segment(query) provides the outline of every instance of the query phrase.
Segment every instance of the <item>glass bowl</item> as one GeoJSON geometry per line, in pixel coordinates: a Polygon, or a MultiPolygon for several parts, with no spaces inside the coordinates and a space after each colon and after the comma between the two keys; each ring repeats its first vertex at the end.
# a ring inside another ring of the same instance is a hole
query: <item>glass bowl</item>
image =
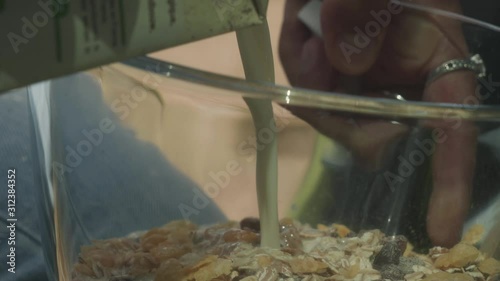
{"type": "MultiPolygon", "coordinates": [[[[241,97],[272,100],[275,104],[276,126],[268,129],[276,131],[279,142],[279,217],[289,217],[343,243],[363,238],[375,228],[388,238],[405,236],[414,253],[427,254],[431,248],[434,260],[443,255],[453,256],[458,251],[455,245],[474,245],[487,257],[500,258],[500,176],[500,109],[498,96],[498,29],[460,18],[470,53],[481,55],[488,71],[487,76],[478,80],[476,90],[460,103],[442,103],[407,100],[389,91],[382,91],[376,97],[326,92],[251,82],[196,70],[147,57],[141,57],[33,86],[44,94],[31,95],[39,155],[45,176],[41,189],[45,246],[52,275],[60,280],[130,280],[124,271],[106,271],[107,261],[102,259],[92,267],[81,268],[82,256],[95,241],[123,237],[138,242],[145,231],[178,220],[186,220],[204,226],[258,216],[255,192],[255,158],[259,145],[255,142],[270,135],[254,133],[250,115],[241,97]],[[84,279],[77,274],[90,269],[95,278],[84,279]],[[450,255],[447,248],[433,248],[436,244],[452,248],[450,255]],[[49,121],[41,121],[44,113],[50,116],[49,121]],[[305,118],[308,124],[289,112],[305,118]]],[[[311,229],[299,235],[319,235],[311,229]]],[[[475,256],[461,266],[474,265],[475,256]]],[[[141,280],[153,280],[154,271],[141,280]]],[[[450,16],[433,10],[436,16],[450,16]]],[[[182,230],[184,225],[170,226],[182,230]]],[[[483,280],[490,276],[481,272],[483,280]]]]}

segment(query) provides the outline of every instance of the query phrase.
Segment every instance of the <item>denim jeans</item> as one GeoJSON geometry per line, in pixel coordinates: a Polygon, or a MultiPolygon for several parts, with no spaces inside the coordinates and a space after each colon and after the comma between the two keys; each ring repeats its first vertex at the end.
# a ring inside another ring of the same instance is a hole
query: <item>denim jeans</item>
{"type": "MultiPolygon", "coordinates": [[[[121,124],[117,117],[104,103],[99,85],[88,76],[79,74],[52,81],[51,89],[53,110],[59,117],[52,120],[52,126],[58,130],[57,141],[65,153],[73,149],[87,137],[81,132],[98,128],[103,119],[109,119],[115,126],[112,132],[104,135],[100,143],[92,147],[92,152],[83,158],[77,167],[65,172],[67,203],[71,208],[71,220],[77,221],[76,225],[83,229],[85,240],[100,239],[125,235],[133,231],[146,229],[161,225],[173,220],[184,218],[179,208],[180,204],[192,205],[198,187],[164,158],[159,150],[154,145],[138,139],[132,131],[121,124]]],[[[45,220],[41,220],[38,207],[43,199],[36,196],[36,188],[41,188],[39,180],[43,177],[37,158],[39,151],[32,144],[37,142],[34,137],[27,89],[23,88],[0,95],[0,222],[0,261],[1,265],[0,280],[4,281],[25,280],[42,281],[49,280],[46,273],[42,245],[50,245],[49,241],[41,239],[40,230],[47,227],[45,220]],[[10,167],[16,169],[16,263],[15,274],[8,272],[6,264],[10,246],[6,245],[9,232],[7,228],[7,171],[10,167]]],[[[211,202],[201,212],[189,218],[197,223],[206,224],[221,221],[225,219],[215,204],[211,202]]]]}

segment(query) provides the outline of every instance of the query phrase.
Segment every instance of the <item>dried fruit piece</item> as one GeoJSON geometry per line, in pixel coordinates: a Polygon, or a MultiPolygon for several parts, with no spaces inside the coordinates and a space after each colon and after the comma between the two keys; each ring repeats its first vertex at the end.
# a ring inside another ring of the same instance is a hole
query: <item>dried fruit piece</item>
{"type": "Polygon", "coordinates": [[[339,237],[343,238],[348,236],[351,232],[351,230],[344,225],[338,224],[333,224],[332,226],[336,231],[338,233],[339,237]]]}
{"type": "Polygon", "coordinates": [[[154,269],[157,268],[159,263],[156,262],[152,256],[148,253],[144,253],[138,252],[140,253],[135,253],[128,261],[127,266],[129,266],[129,274],[133,276],[137,276],[146,274],[150,272],[154,269]]]}
{"type": "Polygon", "coordinates": [[[317,230],[327,232],[331,230],[332,229],[327,226],[323,224],[317,224],[317,230]]]}
{"type": "Polygon", "coordinates": [[[406,249],[407,239],[401,236],[396,236],[391,239],[385,242],[381,250],[375,255],[373,263],[373,267],[376,269],[380,269],[387,265],[392,264],[398,265],[400,258],[403,254],[406,249]]]}
{"type": "Polygon", "coordinates": [[[214,256],[209,256],[187,270],[188,275],[186,276],[184,280],[209,281],[224,275],[230,275],[232,270],[232,261],[227,259],[221,259],[214,256]]]}
{"type": "Polygon", "coordinates": [[[324,262],[315,260],[314,258],[301,256],[301,257],[292,258],[292,259],[286,261],[290,266],[292,270],[292,272],[297,274],[314,273],[319,273],[323,271],[328,268],[328,267],[324,262]]]}
{"type": "Polygon", "coordinates": [[[292,222],[291,224],[282,224],[280,228],[280,235],[282,247],[291,249],[292,250],[301,250],[303,245],[302,244],[302,240],[300,236],[300,233],[296,227],[295,227],[292,222]]]}
{"type": "Polygon", "coordinates": [[[408,257],[413,251],[414,247],[410,242],[407,242],[406,248],[403,254],[404,257],[408,257]]]}
{"type": "Polygon", "coordinates": [[[192,249],[189,245],[175,244],[166,243],[164,244],[157,245],[159,246],[150,250],[151,255],[158,264],[164,261],[174,258],[179,258],[188,253],[192,251],[192,249]]]}
{"type": "Polygon", "coordinates": [[[395,281],[402,280],[404,280],[405,272],[398,267],[397,265],[393,264],[388,264],[390,265],[385,265],[380,271],[382,278],[383,279],[387,279],[395,281]]]}
{"type": "Polygon", "coordinates": [[[481,272],[486,274],[493,275],[499,273],[500,273],[500,261],[497,260],[493,258],[489,258],[482,261],[478,264],[478,267],[481,272]]]}
{"type": "Polygon", "coordinates": [[[144,250],[148,252],[154,248],[158,247],[158,245],[163,243],[167,241],[168,237],[164,234],[162,234],[153,233],[143,237],[141,240],[141,246],[144,250]]]}
{"type": "Polygon", "coordinates": [[[484,226],[477,224],[475,225],[474,225],[467,231],[463,237],[462,242],[463,243],[471,244],[471,245],[475,244],[479,242],[483,236],[485,229],[484,231],[484,226]]]}
{"type": "Polygon", "coordinates": [[[140,240],[141,246],[145,251],[151,251],[152,249],[157,247],[161,244],[165,245],[167,243],[174,245],[183,244],[192,244],[193,233],[197,229],[196,225],[190,222],[184,221],[173,221],[164,226],[160,228],[156,228],[152,229],[142,236],[140,240]]]}
{"type": "Polygon", "coordinates": [[[243,230],[247,230],[255,232],[260,232],[260,220],[257,218],[246,218],[240,221],[240,228],[243,230]]]}
{"type": "Polygon", "coordinates": [[[271,256],[267,255],[259,255],[256,257],[258,265],[261,267],[266,267],[270,266],[273,261],[273,258],[271,256]]]}
{"type": "Polygon", "coordinates": [[[475,261],[480,253],[474,246],[467,244],[463,243],[459,243],[452,248],[449,252],[438,257],[434,263],[435,266],[439,268],[462,267],[466,266],[466,265],[475,261]]]}
{"type": "Polygon", "coordinates": [[[184,269],[182,265],[179,261],[175,259],[171,259],[171,260],[166,261],[161,264],[157,271],[154,281],[178,281],[183,279],[186,274],[185,275],[184,269]]]}
{"type": "Polygon", "coordinates": [[[115,258],[115,257],[112,252],[109,251],[105,249],[94,249],[92,250],[87,252],[83,258],[85,260],[89,263],[92,264],[97,264],[102,267],[107,268],[111,268],[115,266],[116,265],[115,258]]]}

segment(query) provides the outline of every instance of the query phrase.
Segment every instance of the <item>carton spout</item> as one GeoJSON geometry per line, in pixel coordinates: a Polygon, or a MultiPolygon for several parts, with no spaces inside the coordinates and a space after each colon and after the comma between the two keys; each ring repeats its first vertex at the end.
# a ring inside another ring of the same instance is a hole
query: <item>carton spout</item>
{"type": "Polygon", "coordinates": [[[99,1],[75,0],[73,1],[9,1],[0,6],[0,37],[6,39],[0,40],[0,92],[30,84],[36,82],[61,76],[175,46],[260,24],[264,21],[263,15],[253,0],[207,0],[129,1],[121,0],[99,1]]]}

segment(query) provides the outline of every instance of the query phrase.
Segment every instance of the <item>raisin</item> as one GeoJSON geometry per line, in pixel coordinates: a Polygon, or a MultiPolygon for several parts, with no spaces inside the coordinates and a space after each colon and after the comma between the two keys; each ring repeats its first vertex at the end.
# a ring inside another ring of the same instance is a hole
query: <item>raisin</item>
{"type": "Polygon", "coordinates": [[[291,219],[284,219],[280,221],[280,230],[281,246],[285,248],[289,248],[295,250],[301,250],[302,248],[302,239],[301,239],[299,230],[296,227],[291,219]]]}
{"type": "Polygon", "coordinates": [[[404,280],[405,273],[396,265],[392,264],[387,264],[389,265],[386,265],[380,270],[381,276],[384,279],[388,279],[394,281],[404,280]]]}
{"type": "Polygon", "coordinates": [[[242,220],[241,220],[240,224],[240,228],[243,230],[247,230],[255,232],[260,232],[260,220],[257,218],[253,218],[249,217],[242,220]]]}
{"type": "Polygon", "coordinates": [[[391,240],[386,241],[381,250],[375,255],[373,263],[373,267],[378,270],[386,265],[391,265],[389,264],[398,265],[399,261],[403,254],[406,249],[407,241],[404,237],[400,236],[395,237],[390,239],[391,240]]]}

